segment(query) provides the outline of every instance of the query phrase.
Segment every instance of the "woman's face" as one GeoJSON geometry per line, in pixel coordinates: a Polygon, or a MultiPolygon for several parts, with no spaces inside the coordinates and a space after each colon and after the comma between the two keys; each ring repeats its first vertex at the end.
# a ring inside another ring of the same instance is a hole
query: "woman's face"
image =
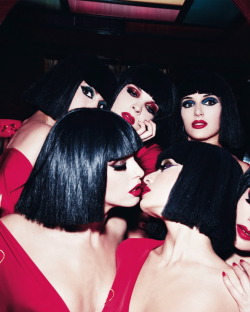
{"type": "Polygon", "coordinates": [[[214,144],[218,145],[219,138],[220,122],[221,112],[222,108],[220,100],[217,96],[209,94],[201,93],[195,93],[186,96],[182,98],[181,103],[181,114],[184,125],[185,130],[190,140],[196,140],[214,144]]]}
{"type": "Polygon", "coordinates": [[[131,207],[135,205],[139,202],[141,193],[141,179],[144,173],[140,166],[138,165],[133,156],[119,160],[112,161],[108,163],[107,174],[107,183],[105,199],[105,212],[106,212],[113,207],[118,206],[127,207],[131,207]]]}
{"type": "Polygon", "coordinates": [[[173,159],[166,159],[162,161],[159,170],[146,176],[144,179],[146,185],[142,194],[142,199],[140,203],[140,206],[143,211],[155,217],[162,217],[162,212],[168,200],[171,191],[184,165],[177,164],[173,159]]]}
{"type": "Polygon", "coordinates": [[[237,232],[235,246],[238,250],[250,251],[250,188],[248,188],[243,194],[239,200],[238,203],[237,207],[236,228],[236,234],[237,232]]]}
{"type": "Polygon", "coordinates": [[[152,120],[155,116],[159,108],[150,95],[135,85],[132,84],[128,84],[121,90],[116,99],[111,109],[114,112],[119,115],[133,126],[134,129],[136,130],[140,129],[140,122],[145,123],[143,122],[152,120]]]}
{"type": "Polygon", "coordinates": [[[102,97],[94,88],[90,86],[84,81],[79,85],[79,86],[72,100],[71,104],[69,108],[69,111],[77,108],[97,108],[100,103],[98,102],[104,101],[102,97]]]}

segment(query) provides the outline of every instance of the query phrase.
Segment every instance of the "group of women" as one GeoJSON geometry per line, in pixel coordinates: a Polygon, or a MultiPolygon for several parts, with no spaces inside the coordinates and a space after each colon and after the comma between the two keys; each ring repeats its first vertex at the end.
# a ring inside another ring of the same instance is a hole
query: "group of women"
{"type": "Polygon", "coordinates": [[[166,75],[156,68],[148,65],[134,66],[122,73],[117,81],[112,72],[96,57],[84,54],[78,54],[63,60],[28,89],[24,96],[25,101],[39,110],[28,119],[13,137],[0,159],[0,186],[2,217],[0,223],[0,311],[160,311],[238,311],[245,312],[249,310],[248,250],[249,230],[249,166],[232,153],[240,147],[242,134],[236,105],[231,89],[222,77],[214,73],[196,72],[175,89],[166,75]],[[139,204],[144,214],[159,219],[167,230],[164,240],[149,238],[150,232],[138,225],[138,234],[148,238],[123,239],[128,236],[126,213],[117,212],[117,206],[128,212],[139,204]],[[154,139],[160,136],[160,141],[166,144],[157,145],[154,139]]]}

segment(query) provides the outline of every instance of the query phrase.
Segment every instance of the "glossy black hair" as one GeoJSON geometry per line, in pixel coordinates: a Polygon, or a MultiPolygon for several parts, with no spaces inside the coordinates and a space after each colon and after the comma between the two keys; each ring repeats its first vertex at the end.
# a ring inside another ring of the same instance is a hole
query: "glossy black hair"
{"type": "Polygon", "coordinates": [[[174,108],[174,104],[176,96],[176,92],[175,87],[167,75],[157,68],[151,65],[145,64],[140,64],[142,65],[132,66],[122,72],[118,80],[118,87],[115,93],[114,102],[120,92],[125,86],[129,84],[133,84],[142,89],[151,96],[159,107],[159,109],[154,119],[154,121],[164,118],[170,115],[174,108]]]}
{"type": "Polygon", "coordinates": [[[242,176],[240,180],[240,181],[238,189],[238,197],[240,198],[247,189],[250,188],[250,169],[248,169],[242,176]]]}
{"type": "Polygon", "coordinates": [[[170,158],[183,165],[183,167],[172,189],[168,200],[163,210],[162,214],[166,219],[184,224],[191,228],[196,227],[202,233],[209,237],[216,253],[223,258],[228,257],[232,251],[235,238],[235,226],[237,195],[237,188],[242,171],[241,167],[231,154],[224,149],[214,145],[193,141],[189,141],[175,144],[162,152],[159,156],[157,166],[158,167],[162,160],[170,158]]]}
{"type": "Polygon", "coordinates": [[[186,76],[177,87],[178,99],[176,109],[176,114],[179,116],[175,116],[177,122],[174,127],[178,130],[174,134],[184,137],[184,132],[182,132],[183,124],[180,114],[181,107],[180,102],[182,98],[188,95],[196,93],[202,93],[216,95],[220,99],[222,107],[221,116],[219,136],[219,143],[225,148],[229,150],[240,149],[243,145],[244,142],[242,129],[236,101],[233,91],[227,81],[219,74],[211,71],[199,70],[201,71],[195,71],[188,74],[186,76]]]}
{"type": "Polygon", "coordinates": [[[104,216],[104,204],[107,176],[107,165],[108,161],[119,159],[129,156],[142,147],[142,142],[135,130],[119,116],[111,112],[95,109],[82,108],[71,111],[61,118],[51,130],[42,148],[31,175],[24,188],[19,201],[16,206],[16,212],[25,215],[27,219],[35,221],[51,228],[59,227],[66,228],[72,226],[102,221],[104,216]]]}
{"type": "Polygon", "coordinates": [[[24,93],[23,98],[25,102],[33,106],[37,109],[56,120],[66,114],[74,96],[80,84],[84,81],[97,90],[98,93],[102,96],[109,106],[111,106],[114,93],[116,89],[117,83],[115,76],[109,68],[99,59],[95,56],[82,53],[76,53],[62,60],[29,87],[24,93]]]}

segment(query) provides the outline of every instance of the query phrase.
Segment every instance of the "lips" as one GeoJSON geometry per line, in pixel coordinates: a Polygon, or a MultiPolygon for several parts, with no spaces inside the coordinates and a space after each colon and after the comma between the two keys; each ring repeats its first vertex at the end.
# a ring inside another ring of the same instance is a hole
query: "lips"
{"type": "Polygon", "coordinates": [[[140,183],[136,185],[133,189],[129,191],[129,193],[136,197],[139,197],[141,195],[142,191],[141,187],[141,183],[140,183]]]}
{"type": "Polygon", "coordinates": [[[207,122],[206,122],[203,120],[196,120],[192,122],[192,127],[195,129],[201,129],[207,126],[207,122]]]}
{"type": "Polygon", "coordinates": [[[146,185],[143,187],[142,196],[151,191],[151,189],[146,185]]]}
{"type": "Polygon", "coordinates": [[[133,125],[135,123],[135,119],[132,115],[127,112],[124,112],[121,114],[123,119],[127,121],[129,124],[133,125]]]}
{"type": "Polygon", "coordinates": [[[250,231],[247,229],[248,228],[242,225],[238,224],[237,225],[236,227],[238,235],[244,240],[246,240],[250,241],[250,231]]]}

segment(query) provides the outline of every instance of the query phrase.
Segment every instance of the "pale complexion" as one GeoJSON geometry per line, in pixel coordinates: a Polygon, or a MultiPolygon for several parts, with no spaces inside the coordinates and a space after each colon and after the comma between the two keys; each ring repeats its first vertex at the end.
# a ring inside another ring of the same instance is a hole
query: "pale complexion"
{"type": "Polygon", "coordinates": [[[236,301],[238,305],[240,312],[250,312],[250,246],[250,188],[248,188],[243,194],[239,200],[237,206],[236,229],[236,237],[235,246],[238,251],[230,257],[226,262],[231,265],[240,282],[240,288],[232,281],[228,275],[223,273],[223,280],[227,288],[233,297],[236,301]]]}
{"type": "MultiPolygon", "coordinates": [[[[43,144],[49,132],[56,121],[49,116],[40,111],[35,112],[31,117],[24,121],[22,127],[18,131],[13,137],[7,147],[8,148],[15,148],[24,154],[28,160],[29,160],[33,167],[43,144]]],[[[69,111],[77,108],[81,108],[85,107],[90,108],[97,108],[99,102],[103,100],[102,96],[92,87],[88,85],[85,81],[82,81],[77,90],[73,98],[69,108],[69,111]]]]}
{"type": "Polygon", "coordinates": [[[147,312],[151,311],[160,312],[181,312],[185,311],[190,312],[222,312],[237,312],[238,309],[236,304],[225,288],[221,280],[221,270],[227,271],[228,274],[232,274],[230,267],[215,254],[212,248],[210,239],[206,236],[202,234],[195,228],[190,228],[182,224],[168,220],[162,217],[162,212],[171,191],[183,167],[172,159],[168,159],[163,161],[160,168],[157,172],[150,174],[144,178],[147,187],[144,193],[140,204],[143,211],[148,213],[153,216],[160,218],[164,221],[168,230],[166,239],[163,245],[151,251],[142,268],[138,276],[132,295],[130,305],[130,312],[147,312]]]}
{"type": "MultiPolygon", "coordinates": [[[[181,116],[183,121],[184,127],[188,137],[188,140],[195,140],[212,144],[220,146],[219,139],[220,123],[222,107],[221,103],[220,98],[213,94],[197,93],[199,92],[185,96],[181,100],[181,116]]],[[[249,164],[242,161],[235,157],[241,166],[244,172],[249,168],[249,164]]]]}
{"type": "Polygon", "coordinates": [[[152,121],[156,114],[159,108],[152,97],[142,89],[133,84],[128,84],[121,90],[116,99],[111,109],[111,110],[119,115],[132,125],[137,132],[141,136],[142,141],[146,141],[154,137],[156,132],[156,124],[152,121]]]}
{"type": "MultiPolygon", "coordinates": [[[[56,291],[61,297],[65,304],[71,312],[101,312],[113,280],[115,275],[115,253],[117,245],[122,241],[126,228],[126,222],[118,218],[110,218],[107,223],[103,222],[79,226],[77,231],[68,232],[60,229],[50,229],[36,223],[29,221],[22,216],[17,214],[13,214],[3,218],[2,221],[56,291]]],[[[107,184],[104,208],[106,214],[112,207],[117,206],[122,202],[126,206],[134,205],[139,202],[139,196],[135,196],[129,192],[140,182],[143,172],[132,157],[110,162],[107,167],[107,184]],[[118,181],[122,183],[118,191],[116,191],[118,181]],[[115,184],[116,188],[112,188],[115,184]]]]}

